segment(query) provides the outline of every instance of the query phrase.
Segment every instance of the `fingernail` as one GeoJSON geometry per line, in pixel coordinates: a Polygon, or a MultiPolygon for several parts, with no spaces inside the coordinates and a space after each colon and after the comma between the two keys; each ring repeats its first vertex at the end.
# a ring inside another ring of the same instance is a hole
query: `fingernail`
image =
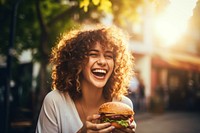
{"type": "Polygon", "coordinates": [[[99,114],[95,114],[95,115],[93,116],[97,118],[101,116],[99,114]]]}

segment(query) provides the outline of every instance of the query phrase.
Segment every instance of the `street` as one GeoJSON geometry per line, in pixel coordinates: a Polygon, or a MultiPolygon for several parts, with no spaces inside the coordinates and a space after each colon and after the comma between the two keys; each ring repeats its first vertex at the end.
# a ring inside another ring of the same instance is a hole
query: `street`
{"type": "Polygon", "coordinates": [[[143,113],[139,113],[138,115],[136,114],[135,118],[137,125],[136,133],[199,133],[200,131],[200,113],[198,112],[166,112],[161,114],[143,113]]]}

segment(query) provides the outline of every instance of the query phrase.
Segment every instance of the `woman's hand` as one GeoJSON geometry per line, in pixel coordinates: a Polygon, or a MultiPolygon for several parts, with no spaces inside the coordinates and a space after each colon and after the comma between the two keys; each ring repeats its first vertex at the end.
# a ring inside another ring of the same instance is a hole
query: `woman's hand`
{"type": "Polygon", "coordinates": [[[136,123],[137,122],[133,121],[130,126],[129,128],[115,129],[114,128],[113,133],[135,133],[136,129],[136,123]]]}
{"type": "Polygon", "coordinates": [[[101,115],[91,115],[93,116],[88,116],[86,122],[81,131],[83,133],[96,133],[94,132],[103,133],[108,133],[112,132],[115,127],[113,125],[112,127],[110,123],[97,123],[98,119],[100,116],[101,115]]]}

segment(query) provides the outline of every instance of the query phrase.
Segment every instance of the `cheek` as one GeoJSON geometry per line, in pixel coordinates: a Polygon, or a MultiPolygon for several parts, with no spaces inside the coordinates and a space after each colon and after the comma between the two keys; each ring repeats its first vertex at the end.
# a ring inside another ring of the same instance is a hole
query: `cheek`
{"type": "Polygon", "coordinates": [[[87,59],[89,60],[82,65],[84,66],[82,66],[87,73],[90,71],[91,71],[92,66],[93,66],[95,61],[92,59],[87,59]]]}
{"type": "Polygon", "coordinates": [[[92,65],[96,62],[97,62],[97,59],[92,58],[88,58],[88,60],[86,64],[87,65],[91,66],[92,65]]]}
{"type": "Polygon", "coordinates": [[[83,68],[89,67],[87,68],[91,67],[92,63],[92,59],[90,58],[88,58],[88,59],[84,61],[83,66],[83,68]]]}
{"type": "Polygon", "coordinates": [[[114,66],[114,61],[112,61],[108,64],[110,64],[110,68],[113,72],[114,66]]]}
{"type": "Polygon", "coordinates": [[[83,70],[87,73],[90,71],[90,66],[91,65],[87,64],[85,65],[83,70]]]}

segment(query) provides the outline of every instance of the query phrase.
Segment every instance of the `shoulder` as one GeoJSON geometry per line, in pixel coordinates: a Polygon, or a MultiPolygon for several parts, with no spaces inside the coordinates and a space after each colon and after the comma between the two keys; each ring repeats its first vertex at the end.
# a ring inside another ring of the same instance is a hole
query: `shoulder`
{"type": "Polygon", "coordinates": [[[63,95],[62,92],[61,92],[57,90],[53,90],[51,91],[45,96],[44,100],[44,104],[48,104],[57,103],[58,101],[58,103],[62,101],[63,97],[62,99],[63,95]]]}
{"type": "Polygon", "coordinates": [[[60,92],[57,90],[53,90],[51,91],[45,96],[45,100],[48,100],[56,98],[60,96],[60,92]]]}
{"type": "Polygon", "coordinates": [[[44,111],[49,114],[59,115],[60,112],[62,112],[67,109],[66,106],[67,104],[68,106],[68,101],[66,101],[65,96],[66,95],[62,92],[58,90],[53,90],[49,92],[45,97],[43,101],[42,107],[42,111],[44,111]]]}
{"type": "Polygon", "coordinates": [[[133,104],[131,100],[126,96],[122,95],[121,99],[119,100],[118,101],[115,97],[113,100],[114,101],[116,101],[124,103],[131,107],[133,110],[133,104]]]}
{"type": "Polygon", "coordinates": [[[123,95],[121,101],[122,102],[128,105],[133,109],[133,104],[131,100],[126,96],[123,95]]]}

